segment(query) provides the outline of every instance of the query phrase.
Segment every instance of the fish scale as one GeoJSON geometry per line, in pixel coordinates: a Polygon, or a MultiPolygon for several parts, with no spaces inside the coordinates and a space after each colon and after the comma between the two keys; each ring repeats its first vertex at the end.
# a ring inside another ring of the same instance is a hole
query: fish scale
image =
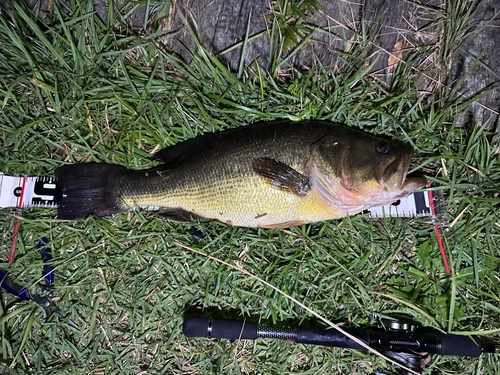
{"type": "Polygon", "coordinates": [[[136,181],[132,184],[123,184],[124,188],[121,193],[124,197],[123,202],[128,206],[178,207],[190,212],[195,216],[214,218],[235,225],[254,226],[264,223],[289,221],[291,215],[297,216],[296,212],[301,202],[300,198],[273,188],[252,171],[252,162],[256,153],[262,156],[284,160],[293,168],[302,173],[310,144],[319,136],[282,138],[276,131],[267,131],[257,137],[234,136],[224,139],[213,147],[209,147],[180,165],[157,174],[152,182],[136,181]],[[161,190],[151,186],[162,186],[161,190]],[[231,153],[231,158],[227,158],[227,153],[231,153]],[[152,194],[152,189],[158,193],[152,194]]]}
{"type": "Polygon", "coordinates": [[[245,218],[253,219],[257,224],[255,217],[264,214],[270,217],[266,219],[285,221],[295,205],[299,202],[299,198],[272,188],[257,176],[252,176],[249,170],[245,172],[247,177],[244,181],[237,175],[238,170],[233,171],[223,166],[218,170],[212,170],[210,174],[203,175],[198,178],[188,174],[182,177],[176,176],[174,170],[170,172],[172,176],[166,177],[154,176],[150,182],[139,181],[132,183],[124,183],[123,195],[128,197],[123,199],[124,204],[128,206],[181,208],[187,211],[192,212],[194,216],[213,218],[235,225],[245,225],[245,218]],[[152,192],[152,186],[163,186],[162,190],[155,188],[156,194],[152,192]],[[134,191],[133,194],[126,193],[134,191]]]}

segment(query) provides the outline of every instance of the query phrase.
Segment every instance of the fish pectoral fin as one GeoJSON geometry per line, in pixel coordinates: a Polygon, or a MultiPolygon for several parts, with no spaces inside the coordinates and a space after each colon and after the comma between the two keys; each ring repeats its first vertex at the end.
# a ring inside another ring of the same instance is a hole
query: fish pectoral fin
{"type": "Polygon", "coordinates": [[[305,196],[310,188],[310,183],[309,178],[300,173],[291,167],[277,160],[269,158],[256,158],[253,163],[253,170],[270,185],[274,188],[280,190],[295,194],[299,196],[305,196]]]}
{"type": "Polygon", "coordinates": [[[185,210],[181,208],[160,208],[158,214],[170,220],[178,221],[183,222],[187,222],[195,220],[210,220],[206,218],[195,214],[195,213],[185,210]]]}

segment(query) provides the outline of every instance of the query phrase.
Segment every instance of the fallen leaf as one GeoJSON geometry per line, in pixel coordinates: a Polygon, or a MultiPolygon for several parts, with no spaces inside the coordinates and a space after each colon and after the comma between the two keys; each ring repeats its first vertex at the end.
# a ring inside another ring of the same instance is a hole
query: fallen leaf
{"type": "Polygon", "coordinates": [[[389,55],[388,62],[388,67],[391,68],[396,68],[399,64],[402,58],[403,52],[403,41],[401,40],[394,45],[391,55],[389,55]]]}

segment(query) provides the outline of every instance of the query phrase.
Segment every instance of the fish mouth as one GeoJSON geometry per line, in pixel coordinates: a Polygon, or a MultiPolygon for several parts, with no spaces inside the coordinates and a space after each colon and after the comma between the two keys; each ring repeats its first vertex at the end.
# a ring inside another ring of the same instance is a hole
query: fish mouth
{"type": "Polygon", "coordinates": [[[382,176],[381,181],[387,191],[394,192],[398,192],[402,195],[407,195],[412,193],[425,187],[426,183],[425,177],[407,177],[411,161],[412,153],[395,160],[386,168],[382,176]]]}
{"type": "Polygon", "coordinates": [[[407,155],[407,156],[399,158],[395,160],[387,166],[381,178],[380,182],[385,186],[387,190],[400,190],[405,182],[406,177],[409,167],[412,155],[407,155]]]}

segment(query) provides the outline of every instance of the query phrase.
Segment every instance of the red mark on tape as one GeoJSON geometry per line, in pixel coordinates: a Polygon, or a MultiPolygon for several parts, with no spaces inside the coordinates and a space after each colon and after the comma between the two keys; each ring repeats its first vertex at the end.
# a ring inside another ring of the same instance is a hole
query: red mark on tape
{"type": "MultiPolygon", "coordinates": [[[[16,242],[19,226],[20,218],[19,220],[19,216],[16,220],[14,230],[13,240],[11,250],[9,262],[11,264],[13,263],[15,247],[16,246],[16,242]]],[[[26,181],[26,177],[24,177],[23,180],[22,184],[22,188],[18,207],[22,209],[22,205],[24,196],[26,181]]]]}
{"type": "MultiPolygon", "coordinates": [[[[447,274],[450,274],[450,271],[448,263],[442,242],[438,227],[437,225],[434,225],[435,232],[437,237],[444,263],[446,268],[447,274]]],[[[435,214],[435,210],[434,203],[432,195],[432,191],[429,190],[428,192],[431,209],[431,212],[434,217],[435,214]]],[[[427,187],[430,188],[431,184],[432,183],[428,183],[427,187]]]]}

